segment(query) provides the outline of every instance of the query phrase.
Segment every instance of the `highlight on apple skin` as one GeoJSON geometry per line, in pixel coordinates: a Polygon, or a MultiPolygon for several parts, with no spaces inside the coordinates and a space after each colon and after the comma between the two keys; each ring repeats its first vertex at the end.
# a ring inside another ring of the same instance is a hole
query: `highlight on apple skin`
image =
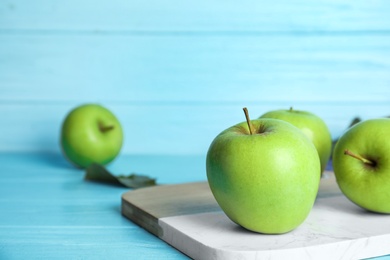
{"type": "Polygon", "coordinates": [[[232,221],[249,230],[256,232],[270,234],[279,234],[288,232],[296,228],[305,220],[312,208],[318,191],[320,178],[320,161],[314,145],[300,130],[289,123],[276,119],[264,119],[250,120],[247,115],[247,122],[242,122],[223,131],[215,137],[209,148],[206,159],[206,169],[209,185],[216,200],[224,212],[232,221]]]}
{"type": "Polygon", "coordinates": [[[78,168],[86,168],[92,163],[98,163],[104,165],[114,160],[119,153],[121,149],[123,141],[123,131],[120,123],[113,113],[106,108],[98,104],[85,104],[77,107],[70,111],[66,116],[61,127],[60,140],[60,144],[62,152],[67,159],[78,168]]]}
{"type": "Polygon", "coordinates": [[[333,167],[337,183],[344,195],[352,202],[361,207],[370,211],[381,213],[390,213],[390,118],[380,118],[363,121],[357,124],[346,131],[341,137],[336,144],[333,155],[333,167]]]}

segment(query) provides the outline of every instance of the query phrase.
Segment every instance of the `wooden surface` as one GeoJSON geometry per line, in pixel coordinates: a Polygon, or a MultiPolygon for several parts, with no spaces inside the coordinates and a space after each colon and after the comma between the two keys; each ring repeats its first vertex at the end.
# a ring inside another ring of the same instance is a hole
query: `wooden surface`
{"type": "Polygon", "coordinates": [[[213,138],[222,130],[244,119],[241,108],[247,105],[253,118],[271,109],[294,107],[311,111],[321,116],[329,126],[334,138],[340,135],[353,117],[359,116],[364,119],[388,115],[390,111],[390,35],[389,2],[385,0],[373,1],[348,1],[324,0],[313,2],[304,0],[261,2],[250,0],[235,2],[208,1],[182,2],[175,0],[142,2],[144,1],[104,0],[97,4],[93,1],[5,0],[0,2],[0,112],[3,116],[0,140],[0,151],[58,151],[58,134],[61,122],[68,111],[75,106],[87,102],[99,102],[113,110],[125,127],[125,143],[122,150],[126,154],[204,154],[213,138]]]}
{"type": "MultiPolygon", "coordinates": [[[[178,251],[121,215],[121,195],[130,189],[84,181],[84,171],[72,167],[59,153],[0,153],[0,260],[9,260],[30,259],[34,260],[51,259],[164,259],[189,259],[178,251]]],[[[156,178],[160,184],[175,184],[205,180],[205,176],[202,172],[204,160],[203,156],[133,155],[123,155],[108,168],[116,174],[135,172],[147,174],[156,178]]]]}
{"type": "MultiPolygon", "coordinates": [[[[10,260],[19,259],[121,259],[129,258],[136,259],[189,259],[187,257],[169,245],[121,215],[121,195],[129,190],[115,186],[108,186],[83,180],[84,172],[74,168],[58,153],[0,153],[0,259],[10,260]]],[[[146,174],[156,178],[159,184],[167,185],[194,182],[204,182],[206,178],[204,167],[205,157],[192,155],[122,155],[108,168],[116,174],[135,172],[146,174]]],[[[380,259],[390,259],[389,255],[380,259]]]]}
{"type": "Polygon", "coordinates": [[[257,234],[240,228],[225,216],[217,204],[206,182],[191,183],[153,187],[127,192],[122,196],[122,214],[131,220],[194,259],[284,259],[288,258],[299,259],[359,259],[384,255],[390,253],[389,245],[390,233],[390,218],[382,214],[374,214],[363,210],[348,200],[341,192],[338,187],[333,172],[326,172],[321,180],[319,191],[314,206],[306,220],[297,228],[288,233],[280,235],[267,235],[257,234]]]}

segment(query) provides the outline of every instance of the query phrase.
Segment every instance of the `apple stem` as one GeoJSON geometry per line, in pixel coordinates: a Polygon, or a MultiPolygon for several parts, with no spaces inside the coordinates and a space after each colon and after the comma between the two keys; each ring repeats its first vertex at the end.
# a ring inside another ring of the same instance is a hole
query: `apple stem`
{"type": "Polygon", "coordinates": [[[344,152],[345,155],[348,155],[363,162],[365,164],[372,165],[372,166],[376,164],[372,161],[360,156],[360,155],[355,154],[347,149],[344,152]]]}
{"type": "Polygon", "coordinates": [[[243,109],[245,115],[249,130],[249,131],[252,136],[254,132],[252,123],[251,123],[248,110],[245,106],[243,109]]]}
{"type": "Polygon", "coordinates": [[[103,123],[99,122],[99,130],[103,133],[110,131],[114,129],[114,125],[109,125],[105,126],[103,123]]]}

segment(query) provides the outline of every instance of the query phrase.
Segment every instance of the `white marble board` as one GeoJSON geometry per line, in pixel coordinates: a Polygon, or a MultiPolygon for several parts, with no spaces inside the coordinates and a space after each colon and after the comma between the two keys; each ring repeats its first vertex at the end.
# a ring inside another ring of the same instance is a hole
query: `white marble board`
{"type": "Polygon", "coordinates": [[[280,235],[265,235],[248,231],[238,226],[228,219],[220,209],[213,197],[206,182],[151,187],[128,192],[122,195],[122,214],[184,253],[194,259],[221,259],[225,260],[234,259],[360,259],[390,254],[390,215],[371,213],[360,208],[348,200],[338,189],[333,173],[327,171],[321,180],[320,189],[314,207],[305,222],[293,231],[280,235]]]}

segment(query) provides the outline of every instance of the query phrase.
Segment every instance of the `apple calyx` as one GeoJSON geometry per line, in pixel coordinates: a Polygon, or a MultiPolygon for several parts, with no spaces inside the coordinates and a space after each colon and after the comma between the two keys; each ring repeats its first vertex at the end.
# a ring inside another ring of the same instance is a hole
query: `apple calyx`
{"type": "Polygon", "coordinates": [[[103,133],[105,133],[114,129],[114,125],[104,125],[104,123],[100,122],[98,124],[99,130],[103,133]]]}
{"type": "Polygon", "coordinates": [[[253,135],[255,131],[254,130],[253,126],[250,120],[248,109],[245,106],[243,109],[246,119],[246,123],[247,122],[250,134],[251,135],[253,135]]]}
{"type": "Polygon", "coordinates": [[[344,152],[345,155],[348,155],[363,162],[363,163],[372,167],[373,167],[377,164],[374,161],[367,159],[350,151],[351,150],[346,149],[344,152]]]}

